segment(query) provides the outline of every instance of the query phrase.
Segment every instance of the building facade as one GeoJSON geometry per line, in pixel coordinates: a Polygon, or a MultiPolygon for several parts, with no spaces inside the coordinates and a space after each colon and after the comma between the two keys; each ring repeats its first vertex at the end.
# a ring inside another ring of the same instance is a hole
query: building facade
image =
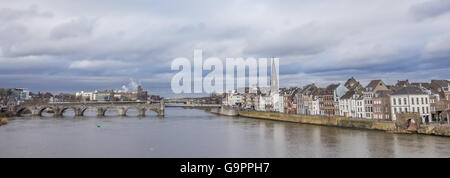
{"type": "Polygon", "coordinates": [[[392,120],[395,121],[396,119],[396,113],[407,112],[419,113],[422,118],[422,122],[426,123],[430,122],[430,105],[429,101],[430,99],[428,95],[417,87],[406,87],[398,90],[394,92],[390,95],[391,115],[392,120]]]}

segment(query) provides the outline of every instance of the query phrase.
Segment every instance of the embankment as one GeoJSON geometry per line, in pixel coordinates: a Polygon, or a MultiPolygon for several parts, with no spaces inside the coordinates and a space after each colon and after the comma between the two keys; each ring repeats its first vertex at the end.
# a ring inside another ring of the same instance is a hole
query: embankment
{"type": "MultiPolygon", "coordinates": [[[[331,116],[323,116],[301,115],[294,114],[276,113],[265,112],[247,111],[238,111],[239,116],[253,118],[272,120],[308,124],[327,126],[341,127],[345,128],[364,129],[374,130],[385,131],[393,133],[402,133],[403,130],[399,130],[394,122],[386,121],[364,120],[341,117],[331,116]]],[[[422,125],[416,133],[421,134],[431,135],[446,136],[450,136],[450,127],[446,126],[440,126],[422,125]]]]}
{"type": "Polygon", "coordinates": [[[213,108],[209,111],[212,113],[221,115],[230,116],[238,116],[239,114],[237,109],[236,108],[226,107],[221,107],[219,108],[213,108]]]}

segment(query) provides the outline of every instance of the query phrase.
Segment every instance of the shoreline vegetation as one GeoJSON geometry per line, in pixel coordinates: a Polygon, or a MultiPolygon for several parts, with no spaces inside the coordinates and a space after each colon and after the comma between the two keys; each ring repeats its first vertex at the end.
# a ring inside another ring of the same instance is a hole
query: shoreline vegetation
{"type": "Polygon", "coordinates": [[[0,121],[0,126],[3,125],[9,124],[8,123],[8,119],[6,118],[2,118],[0,121]]]}

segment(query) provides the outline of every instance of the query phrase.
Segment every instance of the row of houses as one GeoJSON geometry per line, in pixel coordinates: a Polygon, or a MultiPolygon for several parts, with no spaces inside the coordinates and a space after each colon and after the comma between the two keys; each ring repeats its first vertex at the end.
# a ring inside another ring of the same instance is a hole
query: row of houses
{"type": "Polygon", "coordinates": [[[223,104],[252,110],[271,112],[278,112],[294,114],[334,116],[339,116],[365,119],[386,120],[396,120],[396,113],[405,112],[412,112],[419,113],[425,123],[432,122],[436,122],[444,119],[441,113],[449,110],[450,106],[450,82],[447,80],[431,80],[430,83],[411,83],[407,80],[403,81],[399,81],[394,85],[387,85],[381,80],[372,80],[365,86],[352,77],[343,84],[332,84],[322,88],[312,84],[300,88],[296,87],[290,88],[281,88],[274,93],[273,88],[267,89],[260,89],[256,87],[244,89],[242,93],[235,91],[224,94],[223,104]]]}
{"type": "Polygon", "coordinates": [[[261,111],[272,112],[284,112],[285,109],[283,103],[284,97],[288,97],[290,95],[285,95],[285,91],[281,91],[276,91],[269,89],[265,89],[254,87],[251,89],[246,89],[240,92],[236,90],[223,94],[222,104],[227,106],[231,106],[238,107],[242,109],[261,111]]]}
{"type": "Polygon", "coordinates": [[[301,91],[296,94],[298,110],[297,114],[340,116],[358,118],[384,120],[396,120],[396,113],[403,112],[414,112],[420,114],[424,122],[438,121],[440,118],[440,113],[449,109],[450,83],[448,80],[433,80],[429,83],[411,83],[407,80],[403,81],[398,81],[396,85],[387,85],[381,80],[372,80],[368,85],[364,87],[352,77],[344,84],[334,84],[330,85],[325,88],[319,88],[313,84],[304,87],[301,91]]]}

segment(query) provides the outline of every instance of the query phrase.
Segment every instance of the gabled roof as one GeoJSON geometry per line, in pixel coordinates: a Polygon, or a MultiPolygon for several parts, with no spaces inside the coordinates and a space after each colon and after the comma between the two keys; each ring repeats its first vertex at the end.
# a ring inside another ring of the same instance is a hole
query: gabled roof
{"type": "Polygon", "coordinates": [[[368,88],[372,88],[372,89],[379,85],[380,82],[382,82],[382,80],[373,80],[365,87],[368,88]]]}
{"type": "Polygon", "coordinates": [[[366,86],[365,91],[371,92],[375,90],[377,87],[378,86],[387,86],[381,81],[383,80],[373,80],[366,86]]]}
{"type": "Polygon", "coordinates": [[[402,88],[393,92],[391,95],[404,95],[421,94],[427,94],[420,89],[421,88],[413,87],[405,87],[403,88],[402,88]]]}
{"type": "Polygon", "coordinates": [[[402,81],[398,81],[396,85],[397,86],[405,87],[406,86],[410,86],[409,80],[406,80],[402,81]]]}
{"type": "Polygon", "coordinates": [[[429,83],[424,83],[426,82],[422,83],[411,83],[411,85],[415,86],[413,87],[418,87],[418,88],[422,87],[428,89],[432,88],[431,87],[431,84],[429,83]]]}
{"type": "Polygon", "coordinates": [[[353,96],[356,92],[353,90],[349,90],[351,91],[347,91],[341,98],[342,99],[349,99],[353,98],[353,96]]]}
{"type": "Polygon", "coordinates": [[[450,85],[450,81],[446,80],[431,80],[431,83],[438,85],[441,87],[449,87],[450,85]]]}
{"type": "Polygon", "coordinates": [[[331,91],[333,91],[337,89],[340,85],[341,84],[331,84],[327,86],[326,90],[331,91]]]}
{"type": "Polygon", "coordinates": [[[301,89],[300,93],[305,95],[309,95],[311,93],[318,88],[314,85],[316,84],[310,84],[306,86],[302,89],[301,89]]]}

